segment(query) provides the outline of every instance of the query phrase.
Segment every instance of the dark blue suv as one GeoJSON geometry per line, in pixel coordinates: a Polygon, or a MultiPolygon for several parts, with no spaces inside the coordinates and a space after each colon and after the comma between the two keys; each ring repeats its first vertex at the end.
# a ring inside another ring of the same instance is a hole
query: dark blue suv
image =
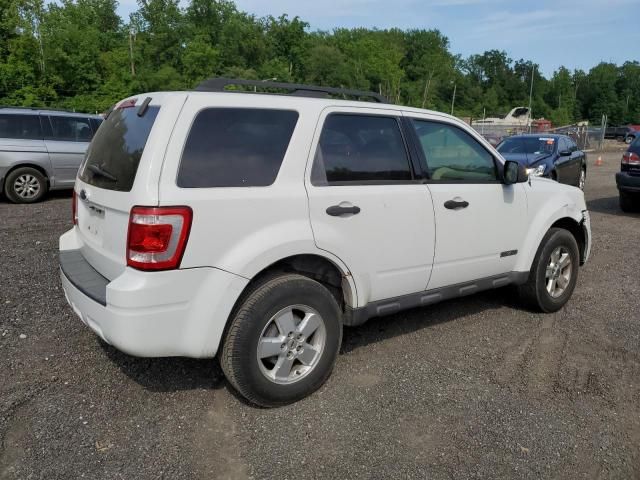
{"type": "Polygon", "coordinates": [[[584,152],[579,150],[575,142],[569,137],[564,135],[539,133],[541,134],[528,134],[518,135],[506,138],[498,145],[497,149],[506,160],[514,160],[526,167],[530,176],[541,176],[553,179],[559,182],[576,186],[583,189],[586,179],[586,156],[584,152]]]}

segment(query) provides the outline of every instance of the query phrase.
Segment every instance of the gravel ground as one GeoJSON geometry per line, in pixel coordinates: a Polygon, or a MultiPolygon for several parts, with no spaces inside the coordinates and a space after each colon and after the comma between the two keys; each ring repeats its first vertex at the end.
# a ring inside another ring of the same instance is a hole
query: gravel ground
{"type": "Polygon", "coordinates": [[[613,174],[618,168],[620,152],[603,153],[604,167],[592,166],[597,154],[591,154],[586,192],[592,215],[594,242],[591,261],[581,270],[578,286],[569,305],[555,315],[532,314],[519,308],[509,288],[376,320],[346,332],[342,353],[329,383],[311,397],[286,408],[267,410],[251,407],[233,393],[214,360],[138,359],[123,354],[98,340],[74,315],[65,302],[57,272],[57,239],[70,225],[70,194],[57,194],[34,206],[16,206],[0,200],[0,479],[15,479],[366,478],[640,478],[640,257],[637,253],[640,236],[640,216],[620,213],[613,174]]]}

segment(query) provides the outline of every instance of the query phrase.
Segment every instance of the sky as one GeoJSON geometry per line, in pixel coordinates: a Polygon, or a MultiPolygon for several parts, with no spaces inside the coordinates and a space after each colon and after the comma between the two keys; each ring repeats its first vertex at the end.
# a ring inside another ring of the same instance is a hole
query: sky
{"type": "MultiPolygon", "coordinates": [[[[467,56],[493,49],[505,50],[513,60],[523,58],[539,64],[544,75],[549,77],[561,64],[570,69],[588,70],[602,61],[621,64],[628,60],[640,60],[640,0],[399,0],[235,0],[239,9],[259,16],[287,14],[291,17],[298,16],[309,23],[311,30],[331,30],[337,27],[357,27],[438,29],[449,38],[452,53],[467,56]]],[[[120,0],[119,14],[126,19],[129,12],[136,9],[136,0],[120,0]]]]}

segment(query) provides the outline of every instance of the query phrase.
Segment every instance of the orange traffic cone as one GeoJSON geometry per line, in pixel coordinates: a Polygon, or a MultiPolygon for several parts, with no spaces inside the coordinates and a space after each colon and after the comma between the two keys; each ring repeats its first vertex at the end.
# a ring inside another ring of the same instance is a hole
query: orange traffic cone
{"type": "Polygon", "coordinates": [[[598,156],[598,157],[595,162],[595,166],[601,166],[603,165],[603,161],[601,156],[598,156]]]}

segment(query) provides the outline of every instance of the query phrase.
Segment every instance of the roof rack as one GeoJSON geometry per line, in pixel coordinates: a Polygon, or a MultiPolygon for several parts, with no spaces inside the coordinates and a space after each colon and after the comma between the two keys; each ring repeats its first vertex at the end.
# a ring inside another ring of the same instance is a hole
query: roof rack
{"type": "Polygon", "coordinates": [[[308,85],[268,81],[237,79],[218,77],[205,80],[196,87],[194,91],[211,92],[226,92],[253,93],[253,92],[226,90],[225,87],[232,85],[239,85],[266,88],[288,90],[292,92],[292,95],[321,98],[327,98],[331,95],[339,95],[360,98],[371,98],[379,103],[389,103],[388,99],[381,95],[375,92],[308,85]]]}

